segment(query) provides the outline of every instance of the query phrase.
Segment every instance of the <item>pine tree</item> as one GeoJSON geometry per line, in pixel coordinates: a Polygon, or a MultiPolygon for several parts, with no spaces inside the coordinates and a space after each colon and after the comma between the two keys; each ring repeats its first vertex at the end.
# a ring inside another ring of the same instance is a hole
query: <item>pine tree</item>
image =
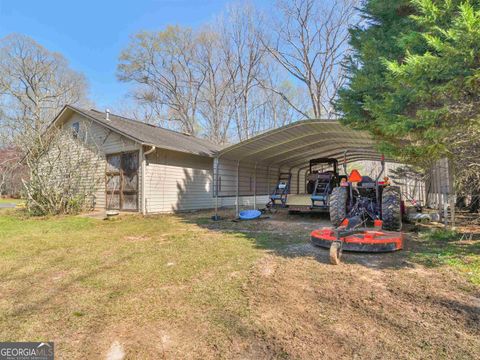
{"type": "Polygon", "coordinates": [[[442,157],[449,157],[456,168],[457,185],[465,192],[480,191],[480,88],[480,1],[466,0],[440,0],[384,1],[370,0],[365,3],[363,10],[366,26],[353,29],[351,44],[354,49],[354,56],[349,60],[350,83],[340,92],[337,108],[343,115],[344,122],[355,127],[369,130],[383,145],[383,150],[400,159],[426,168],[434,161],[442,157]]]}
{"type": "Polygon", "coordinates": [[[406,52],[420,53],[426,50],[418,31],[418,25],[410,16],[415,13],[415,8],[408,0],[370,0],[365,2],[361,11],[363,20],[361,24],[355,28],[351,29],[351,39],[350,44],[353,49],[353,55],[349,58],[347,63],[349,78],[347,86],[340,91],[336,107],[341,114],[343,122],[356,128],[369,130],[376,138],[382,141],[383,150],[392,155],[397,155],[391,143],[396,143],[399,134],[398,123],[395,118],[405,107],[408,103],[408,92],[396,92],[386,61],[403,61],[406,52]]]}

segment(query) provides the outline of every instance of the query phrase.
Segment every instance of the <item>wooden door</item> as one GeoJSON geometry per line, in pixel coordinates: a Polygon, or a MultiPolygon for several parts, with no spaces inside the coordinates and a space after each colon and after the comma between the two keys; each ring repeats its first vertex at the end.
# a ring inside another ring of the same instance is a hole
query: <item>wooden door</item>
{"type": "Polygon", "coordinates": [[[107,155],[106,184],[106,199],[107,209],[113,209],[125,211],[138,211],[138,185],[139,151],[129,152],[107,155]]]}

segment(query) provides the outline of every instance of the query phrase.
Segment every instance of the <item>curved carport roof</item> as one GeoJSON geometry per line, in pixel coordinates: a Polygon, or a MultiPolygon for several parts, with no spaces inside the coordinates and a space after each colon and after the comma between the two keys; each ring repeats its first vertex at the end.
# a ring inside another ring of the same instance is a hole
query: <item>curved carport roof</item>
{"type": "Polygon", "coordinates": [[[273,166],[293,168],[305,166],[311,158],[324,157],[332,157],[342,161],[347,150],[347,163],[359,160],[380,160],[380,155],[375,149],[375,143],[367,132],[350,129],[342,125],[338,121],[320,120],[302,120],[277,129],[271,130],[239,143],[225,148],[217,153],[217,157],[233,160],[267,164],[273,166]]]}

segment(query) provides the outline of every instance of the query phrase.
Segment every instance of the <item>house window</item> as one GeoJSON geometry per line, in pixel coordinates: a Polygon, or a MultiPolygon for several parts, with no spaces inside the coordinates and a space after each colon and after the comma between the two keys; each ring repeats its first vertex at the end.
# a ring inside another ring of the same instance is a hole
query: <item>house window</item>
{"type": "Polygon", "coordinates": [[[72,124],[72,134],[74,138],[78,138],[80,127],[80,126],[79,122],[76,122],[72,124]]]}

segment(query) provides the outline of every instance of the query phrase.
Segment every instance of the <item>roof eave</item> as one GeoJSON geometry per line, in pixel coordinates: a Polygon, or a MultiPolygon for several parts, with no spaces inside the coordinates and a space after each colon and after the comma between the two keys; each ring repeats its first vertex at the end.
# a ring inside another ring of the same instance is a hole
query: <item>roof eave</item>
{"type": "Polygon", "coordinates": [[[96,123],[104,126],[109,129],[122,135],[138,143],[143,146],[155,146],[156,148],[185,153],[201,156],[207,156],[213,158],[215,153],[207,154],[209,153],[201,153],[189,151],[184,151],[171,147],[163,145],[150,143],[138,138],[132,136],[123,132],[117,128],[97,119],[89,114],[84,112],[80,109],[69,105],[65,105],[70,109],[77,112],[91,120],[96,122],[96,123]]]}

